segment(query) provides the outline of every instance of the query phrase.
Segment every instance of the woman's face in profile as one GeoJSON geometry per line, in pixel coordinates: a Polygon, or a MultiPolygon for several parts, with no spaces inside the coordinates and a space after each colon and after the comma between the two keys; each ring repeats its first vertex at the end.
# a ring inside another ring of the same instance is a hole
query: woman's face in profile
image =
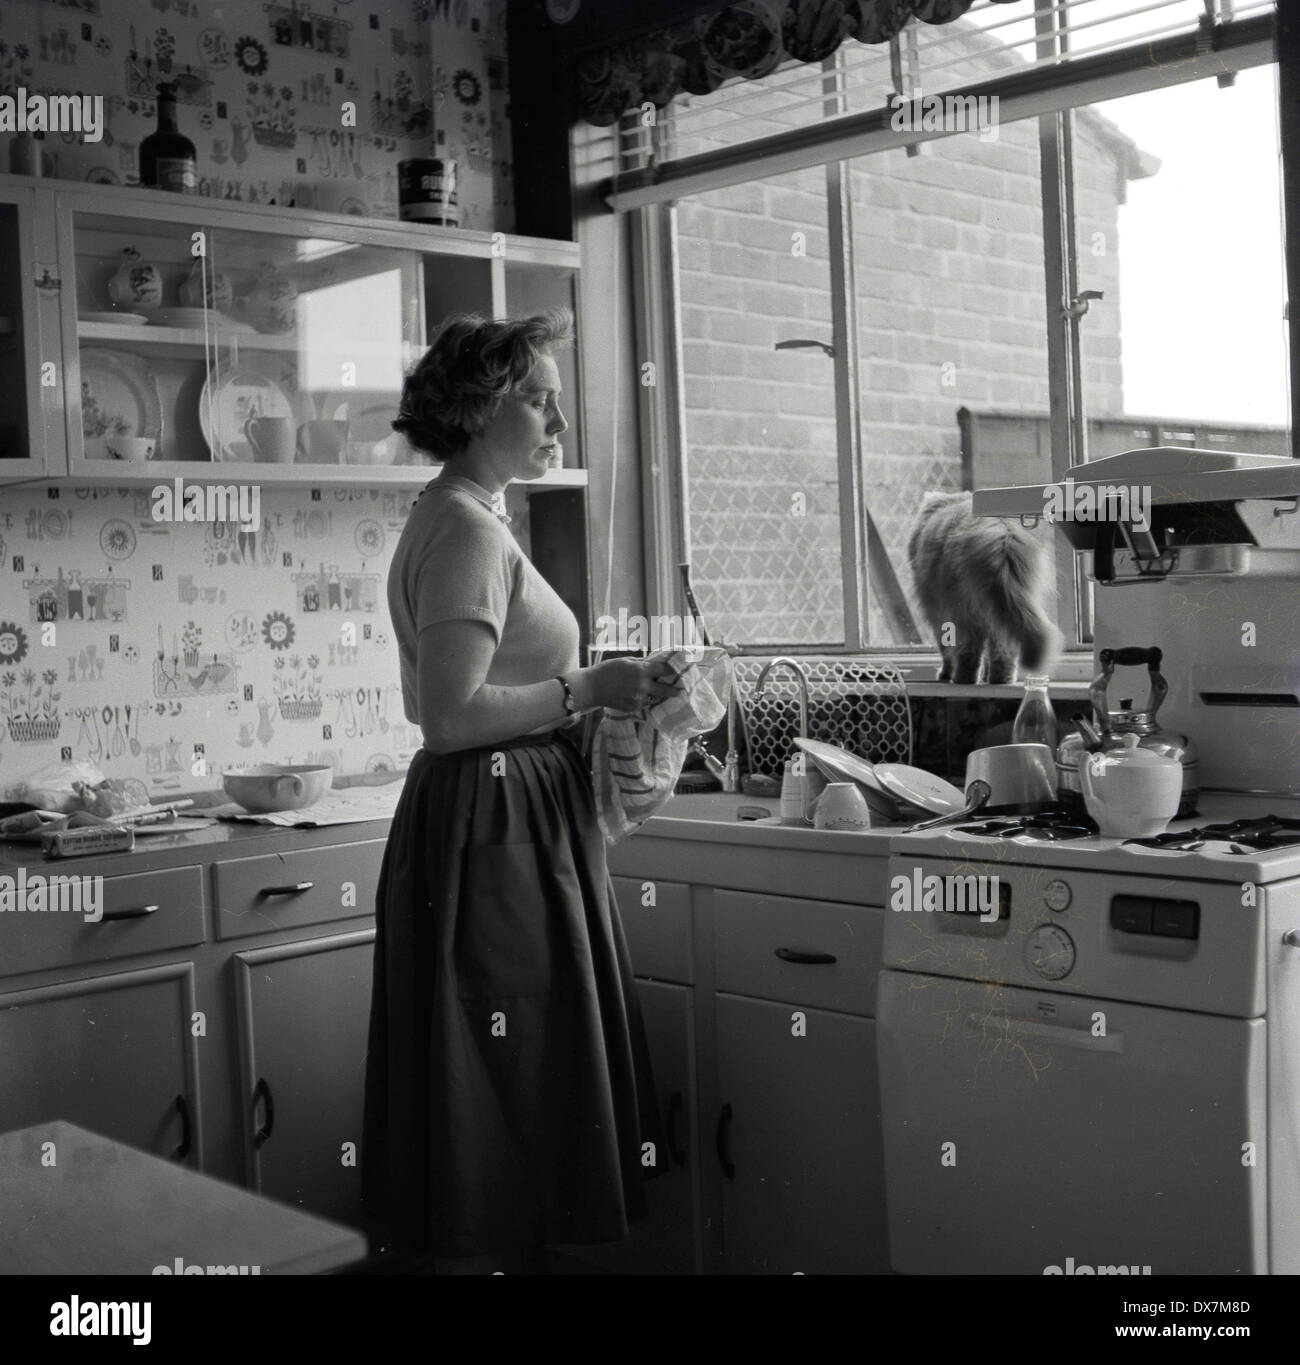
{"type": "Polygon", "coordinates": [[[543,355],[525,380],[504,399],[497,415],[479,436],[480,443],[490,456],[497,472],[509,478],[531,481],[544,473],[558,437],[567,429],[567,423],[559,408],[560,378],[555,360],[550,355],[543,355]]]}

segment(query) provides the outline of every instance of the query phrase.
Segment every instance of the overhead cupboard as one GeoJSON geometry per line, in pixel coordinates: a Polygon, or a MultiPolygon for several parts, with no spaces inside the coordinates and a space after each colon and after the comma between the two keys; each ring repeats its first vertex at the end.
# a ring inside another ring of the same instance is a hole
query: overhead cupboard
{"type": "MultiPolygon", "coordinates": [[[[0,481],[61,479],[114,484],[217,482],[267,485],[423,485],[440,469],[391,427],[405,378],[448,313],[467,310],[489,317],[525,315],[562,305],[579,312],[579,248],[570,242],[303,211],[278,205],[242,205],[149,190],[0,176],[0,476],[0,481]]],[[[506,494],[534,560],[584,623],[589,619],[583,430],[576,346],[557,353],[569,430],[563,439],[563,464],[506,494]]]]}

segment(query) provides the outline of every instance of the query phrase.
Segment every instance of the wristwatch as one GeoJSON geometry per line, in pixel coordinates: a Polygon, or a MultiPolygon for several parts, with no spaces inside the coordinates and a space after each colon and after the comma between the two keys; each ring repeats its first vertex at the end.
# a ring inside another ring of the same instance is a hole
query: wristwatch
{"type": "Polygon", "coordinates": [[[564,693],[563,704],[565,712],[570,715],[579,715],[579,709],[570,685],[564,677],[557,675],[556,680],[561,684],[564,693]]]}

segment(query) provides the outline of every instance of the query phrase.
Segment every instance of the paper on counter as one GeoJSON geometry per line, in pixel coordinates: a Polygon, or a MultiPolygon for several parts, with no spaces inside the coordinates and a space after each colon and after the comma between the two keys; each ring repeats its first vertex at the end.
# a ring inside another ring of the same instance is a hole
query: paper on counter
{"type": "Polygon", "coordinates": [[[366,786],[332,789],[316,803],[294,810],[266,813],[252,813],[233,802],[204,809],[203,814],[225,820],[237,820],[288,827],[334,825],[392,818],[404,784],[392,784],[383,788],[366,786]]]}

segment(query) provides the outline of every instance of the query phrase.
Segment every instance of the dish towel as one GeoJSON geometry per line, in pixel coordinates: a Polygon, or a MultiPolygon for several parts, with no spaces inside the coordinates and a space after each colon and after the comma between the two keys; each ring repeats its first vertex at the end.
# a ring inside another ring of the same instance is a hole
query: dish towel
{"type": "Polygon", "coordinates": [[[637,713],[604,713],[594,735],[592,747],[592,774],[599,824],[607,843],[614,844],[639,828],[672,794],[692,737],[713,730],[727,713],[732,682],[731,660],[724,650],[696,646],[672,650],[665,663],[682,676],[682,690],[637,713]]]}

